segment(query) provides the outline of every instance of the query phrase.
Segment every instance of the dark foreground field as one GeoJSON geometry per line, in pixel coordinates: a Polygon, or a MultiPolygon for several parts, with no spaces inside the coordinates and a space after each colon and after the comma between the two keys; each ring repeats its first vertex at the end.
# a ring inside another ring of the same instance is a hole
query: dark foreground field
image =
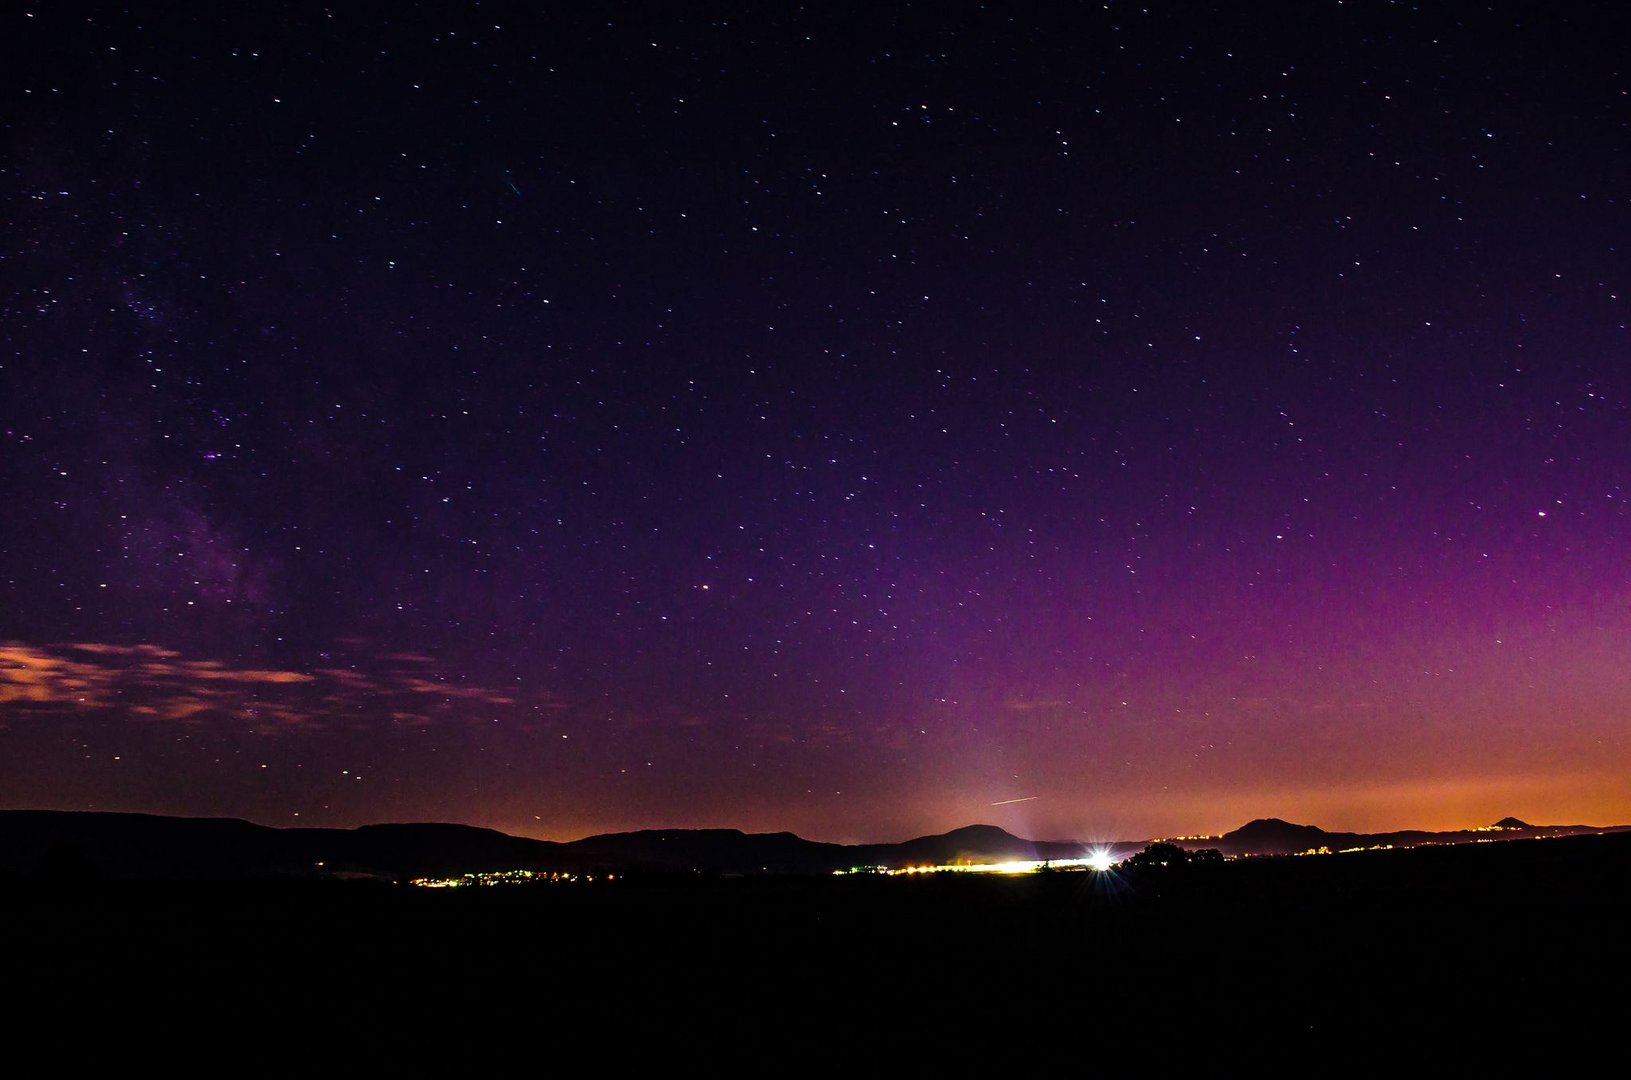
{"type": "Polygon", "coordinates": [[[284,1063],[418,1066],[453,1055],[470,1068],[489,1061],[525,1063],[530,1072],[588,1056],[604,1065],[657,1058],[698,1067],[731,1060],[872,1061],[916,1056],[1089,1061],[1132,1051],[1150,1063],[1219,1049],[1332,1054],[1339,1047],[1480,1047],[1483,1053],[1552,1054],[1620,1032],[1628,1014],[1626,908],[1631,896],[1631,834],[1319,857],[1252,860],[1141,876],[1060,873],[1023,877],[683,879],[435,891],[372,883],[74,887],[10,881],[0,903],[12,1046],[46,1049],[59,1064],[107,1055],[204,1067],[224,1053],[239,1071],[284,1063]]]}

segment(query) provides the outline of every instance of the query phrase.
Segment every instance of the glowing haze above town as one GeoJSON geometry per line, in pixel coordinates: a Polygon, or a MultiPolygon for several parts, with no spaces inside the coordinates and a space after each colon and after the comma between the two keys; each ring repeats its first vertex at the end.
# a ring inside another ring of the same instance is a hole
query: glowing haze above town
{"type": "Polygon", "coordinates": [[[0,25],[0,805],[240,817],[279,827],[442,819],[557,840],[631,828],[724,826],[838,841],[891,841],[984,821],[1030,838],[1087,840],[1220,832],[1262,815],[1350,830],[1631,820],[1631,423],[1626,290],[1631,287],[1631,71],[1615,5],[817,5],[417,5],[249,10],[70,4],[9,6],[0,25]]]}

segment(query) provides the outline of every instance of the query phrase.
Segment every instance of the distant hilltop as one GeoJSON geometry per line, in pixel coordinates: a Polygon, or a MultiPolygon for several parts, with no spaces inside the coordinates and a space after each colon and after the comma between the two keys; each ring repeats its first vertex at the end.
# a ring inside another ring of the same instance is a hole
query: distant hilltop
{"type": "Polygon", "coordinates": [[[1291,823],[1277,818],[1257,819],[1212,841],[1179,841],[1184,847],[1212,846],[1231,856],[1275,855],[1390,847],[1411,847],[1432,844],[1462,844],[1497,839],[1575,835],[1624,830],[1631,826],[1602,827],[1583,825],[1533,826],[1515,817],[1505,817],[1491,825],[1472,829],[1441,832],[1410,830],[1376,833],[1329,832],[1317,826],[1291,823]]]}
{"type": "MultiPolygon", "coordinates": [[[[1051,862],[1082,859],[1091,850],[1117,862],[1143,849],[1149,841],[1131,840],[1105,844],[1027,840],[990,825],[976,825],[893,844],[845,845],[811,841],[787,832],[751,834],[732,829],[652,830],[597,835],[566,843],[517,837],[489,829],[446,823],[378,824],[351,829],[273,828],[235,819],[183,818],[136,814],[30,810],[0,811],[0,878],[76,880],[248,880],[357,877],[397,880],[502,872],[569,875],[621,872],[739,874],[827,874],[839,871],[1051,862]]],[[[1191,850],[1214,848],[1231,857],[1460,843],[1626,830],[1631,826],[1534,826],[1510,816],[1486,827],[1449,832],[1405,831],[1371,834],[1332,832],[1275,818],[1260,818],[1222,836],[1169,840],[1191,850]]]]}

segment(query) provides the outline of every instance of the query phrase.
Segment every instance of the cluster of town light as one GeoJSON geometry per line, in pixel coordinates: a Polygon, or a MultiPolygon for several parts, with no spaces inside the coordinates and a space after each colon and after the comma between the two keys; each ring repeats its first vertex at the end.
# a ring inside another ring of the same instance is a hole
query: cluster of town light
{"type": "Polygon", "coordinates": [[[903,867],[865,866],[835,871],[835,875],[864,874],[877,874],[890,876],[944,873],[978,873],[1008,875],[1022,875],[1047,870],[1087,870],[1106,873],[1117,864],[1110,849],[1096,848],[1080,858],[1049,860],[1020,860],[995,863],[962,863],[903,867]]]}
{"type": "MultiPolygon", "coordinates": [[[[596,875],[582,875],[564,872],[550,872],[523,870],[507,870],[507,871],[473,872],[454,877],[442,878],[423,877],[411,879],[409,885],[427,888],[452,888],[507,885],[549,882],[553,883],[582,881],[593,882],[597,880],[596,875]]],[[[599,880],[614,880],[614,874],[603,874],[599,880]]]]}
{"type": "MultiPolygon", "coordinates": [[[[1046,869],[1081,870],[1107,872],[1117,864],[1110,849],[1096,848],[1080,858],[1056,860],[1020,860],[997,863],[968,863],[901,867],[867,866],[835,871],[836,875],[877,874],[892,876],[949,872],[1018,875],[1033,873],[1046,869]]],[[[474,872],[446,878],[424,877],[411,879],[409,885],[426,888],[460,888],[548,882],[594,882],[597,876],[570,873],[521,870],[474,872]]],[[[603,874],[599,880],[614,880],[614,874],[603,874]]]]}
{"type": "MultiPolygon", "coordinates": [[[[893,867],[879,865],[859,866],[832,872],[839,876],[862,874],[891,876],[948,873],[965,873],[1007,875],[1022,875],[1048,870],[1085,870],[1103,873],[1113,870],[1119,864],[1110,848],[1096,847],[1080,858],[1049,860],[1019,860],[996,863],[965,863],[893,867]]],[[[410,885],[427,888],[452,888],[547,882],[595,882],[597,875],[523,870],[468,873],[450,878],[411,878],[410,885]]],[[[1299,856],[1307,856],[1395,849],[1393,844],[1380,844],[1367,847],[1342,848],[1335,852],[1326,845],[1294,853],[1299,856]]],[[[1488,832],[1522,831],[1511,827],[1489,826],[1467,831],[1488,832]]],[[[616,876],[607,872],[597,879],[611,882],[616,876]]],[[[1490,843],[1494,840],[1480,838],[1477,843],[1490,843]]]]}

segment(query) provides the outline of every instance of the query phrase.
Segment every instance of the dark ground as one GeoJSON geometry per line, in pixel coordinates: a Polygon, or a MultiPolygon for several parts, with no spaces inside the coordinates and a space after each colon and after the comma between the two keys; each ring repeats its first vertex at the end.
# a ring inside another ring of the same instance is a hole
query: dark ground
{"type": "Polygon", "coordinates": [[[1619,1040],[1628,1001],[1626,903],[1631,896],[1631,834],[1306,858],[1259,859],[1138,876],[1059,872],[1018,879],[980,877],[684,879],[446,891],[344,882],[214,886],[4,883],[0,940],[15,999],[6,1018],[22,1040],[70,1061],[105,1055],[206,1068],[226,1053],[240,1070],[280,1071],[292,1061],[416,1068],[451,1055],[464,1063],[667,1060],[688,1069],[730,1061],[1020,1060],[1090,1061],[1130,1053],[1150,1063],[1220,1053],[1289,1054],[1462,1052],[1556,1058],[1594,1040],[1619,1040]]]}

